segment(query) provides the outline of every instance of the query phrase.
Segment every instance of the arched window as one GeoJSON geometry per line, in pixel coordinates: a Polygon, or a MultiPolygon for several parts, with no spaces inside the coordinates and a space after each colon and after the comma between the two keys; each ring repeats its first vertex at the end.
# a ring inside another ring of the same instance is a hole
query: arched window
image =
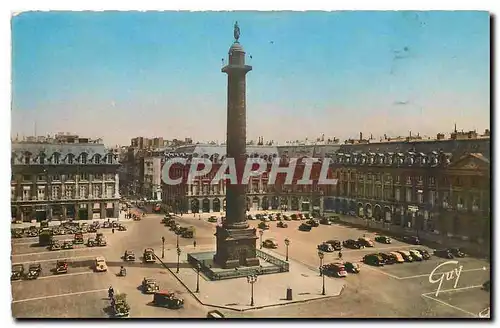
{"type": "Polygon", "coordinates": [[[113,156],[112,154],[108,154],[107,157],[107,162],[108,164],[112,164],[113,160],[113,156]]]}
{"type": "Polygon", "coordinates": [[[39,164],[43,164],[41,165],[45,164],[45,158],[46,156],[42,151],[39,155],[39,164]]]}
{"type": "Polygon", "coordinates": [[[81,159],[81,164],[87,164],[87,154],[85,153],[83,153],[80,155],[81,159]]]}
{"type": "Polygon", "coordinates": [[[73,154],[68,154],[67,156],[67,160],[68,164],[73,164],[74,156],[73,154]]]}
{"type": "Polygon", "coordinates": [[[94,157],[94,160],[95,164],[100,164],[101,159],[101,155],[100,154],[96,154],[94,157]]]}
{"type": "Polygon", "coordinates": [[[60,160],[60,154],[58,153],[54,153],[53,156],[53,160],[54,164],[59,164],[60,160]]]}

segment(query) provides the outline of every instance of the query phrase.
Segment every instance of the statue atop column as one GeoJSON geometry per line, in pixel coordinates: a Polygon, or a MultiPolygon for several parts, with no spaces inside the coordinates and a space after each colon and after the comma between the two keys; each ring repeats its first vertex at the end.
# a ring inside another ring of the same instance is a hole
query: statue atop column
{"type": "Polygon", "coordinates": [[[240,34],[240,30],[237,20],[234,25],[234,36],[235,42],[239,42],[238,39],[239,41],[240,34]]]}

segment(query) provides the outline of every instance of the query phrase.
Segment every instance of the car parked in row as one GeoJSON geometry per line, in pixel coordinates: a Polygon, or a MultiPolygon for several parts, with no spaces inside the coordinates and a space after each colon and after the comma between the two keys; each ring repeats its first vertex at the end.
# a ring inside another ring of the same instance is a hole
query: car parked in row
{"type": "Polygon", "coordinates": [[[391,244],[392,241],[390,237],[384,236],[379,235],[374,238],[376,242],[387,244],[391,244]]]}
{"type": "Polygon", "coordinates": [[[343,241],[342,245],[347,248],[354,249],[360,249],[364,248],[364,245],[360,244],[359,241],[353,240],[354,239],[350,239],[343,241]]]}
{"type": "Polygon", "coordinates": [[[334,250],[334,249],[331,244],[324,242],[321,244],[320,244],[317,246],[318,250],[325,252],[333,252],[334,250]]]}
{"type": "Polygon", "coordinates": [[[332,245],[332,246],[335,251],[339,251],[342,250],[342,245],[341,241],[337,240],[329,240],[324,243],[327,243],[331,245],[332,245]]]}

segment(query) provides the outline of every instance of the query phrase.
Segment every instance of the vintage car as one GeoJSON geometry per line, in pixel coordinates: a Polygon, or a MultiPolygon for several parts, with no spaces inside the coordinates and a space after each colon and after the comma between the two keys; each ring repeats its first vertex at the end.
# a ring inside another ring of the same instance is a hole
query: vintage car
{"type": "Polygon", "coordinates": [[[125,227],[123,224],[119,224],[117,228],[119,232],[120,231],[127,231],[126,225],[125,227]]]}
{"type": "Polygon", "coordinates": [[[270,228],[269,224],[265,222],[261,222],[258,224],[258,228],[261,229],[266,230],[270,228]]]}
{"type": "Polygon", "coordinates": [[[321,218],[319,223],[325,225],[329,225],[333,224],[331,222],[328,218],[324,217],[322,218],[321,218]]]}
{"type": "Polygon", "coordinates": [[[111,224],[109,221],[104,221],[102,225],[102,228],[111,228],[112,225],[111,224]]]}
{"type": "Polygon", "coordinates": [[[117,317],[128,317],[129,315],[130,307],[126,300],[126,294],[116,294],[113,298],[111,302],[112,302],[112,307],[114,312],[114,316],[117,317]]]}
{"type": "Polygon", "coordinates": [[[319,225],[319,220],[315,219],[310,219],[305,222],[313,227],[318,227],[319,225]]]}
{"type": "Polygon", "coordinates": [[[12,266],[11,276],[11,280],[20,280],[24,275],[24,266],[21,264],[16,264],[12,266]]]}
{"type": "Polygon", "coordinates": [[[410,249],[409,252],[412,257],[415,261],[422,261],[423,259],[423,257],[418,250],[412,249],[410,249]]]}
{"type": "Polygon", "coordinates": [[[267,248],[271,248],[274,249],[278,247],[278,242],[277,244],[276,240],[272,239],[266,239],[263,243],[263,247],[267,248]]]}
{"type": "Polygon", "coordinates": [[[55,240],[53,240],[50,246],[50,250],[52,251],[61,250],[61,245],[59,241],[55,240]]]}
{"type": "Polygon", "coordinates": [[[404,263],[405,261],[402,255],[399,253],[395,251],[389,253],[392,254],[396,260],[395,264],[396,263],[404,263]]]}
{"type": "Polygon", "coordinates": [[[404,236],[403,238],[402,236],[402,241],[410,244],[419,245],[421,244],[420,239],[416,236],[404,236]]]}
{"type": "Polygon", "coordinates": [[[30,280],[38,278],[42,270],[42,268],[40,264],[30,264],[28,269],[27,278],[27,279],[31,279],[30,280]]]}
{"type": "Polygon", "coordinates": [[[99,257],[96,257],[94,265],[95,267],[95,271],[98,272],[106,272],[107,270],[107,265],[104,257],[100,256],[97,256],[99,257]]]}
{"type": "Polygon", "coordinates": [[[333,246],[331,244],[324,242],[321,244],[320,244],[317,246],[318,250],[325,252],[333,252],[334,250],[333,246]]]}
{"type": "Polygon", "coordinates": [[[175,294],[167,291],[159,291],[154,293],[153,301],[153,305],[161,307],[163,307],[171,309],[178,309],[182,308],[184,304],[184,300],[175,296],[175,294]]]}
{"type": "Polygon", "coordinates": [[[195,229],[191,225],[191,227],[186,228],[181,231],[180,233],[181,237],[186,238],[194,238],[195,229]]]}
{"type": "Polygon", "coordinates": [[[351,239],[350,239],[343,241],[343,247],[344,247],[352,249],[360,249],[364,248],[364,245],[363,245],[358,241],[351,239]]]}
{"type": "Polygon", "coordinates": [[[387,244],[391,244],[392,241],[390,237],[384,236],[379,235],[374,238],[376,242],[387,244]]]}
{"type": "Polygon", "coordinates": [[[451,254],[455,257],[457,257],[461,258],[465,257],[465,253],[460,250],[460,248],[450,248],[449,250],[451,254]]]}
{"type": "Polygon", "coordinates": [[[118,228],[120,224],[119,222],[115,221],[114,221],[111,223],[111,227],[114,228],[118,228]]]}
{"type": "Polygon", "coordinates": [[[366,237],[361,237],[359,238],[358,239],[358,243],[363,246],[368,247],[374,247],[374,245],[373,241],[366,237]]]}
{"type": "Polygon", "coordinates": [[[11,229],[11,232],[12,238],[22,238],[24,235],[23,230],[18,228],[14,228],[16,229],[11,229]]]}
{"type": "Polygon", "coordinates": [[[30,229],[32,228],[28,229],[25,233],[27,237],[37,237],[39,232],[38,229],[30,229]]]}
{"type": "Polygon", "coordinates": [[[377,266],[384,266],[385,263],[382,257],[378,254],[368,254],[363,257],[363,261],[365,264],[377,266]]]}
{"type": "Polygon", "coordinates": [[[336,263],[332,263],[328,264],[322,266],[321,270],[324,275],[328,276],[345,277],[347,276],[347,272],[345,267],[343,263],[337,262],[336,263]]]}
{"type": "Polygon", "coordinates": [[[285,215],[283,215],[283,220],[287,221],[291,221],[291,218],[289,216],[285,215]]]}
{"type": "Polygon", "coordinates": [[[300,220],[300,219],[297,214],[293,213],[295,214],[291,214],[290,218],[292,219],[290,220],[300,220]]]}
{"type": "Polygon", "coordinates": [[[99,221],[95,221],[91,224],[97,229],[98,229],[102,226],[101,225],[99,221]]]}
{"type": "Polygon", "coordinates": [[[225,318],[225,317],[220,311],[216,310],[212,310],[207,313],[207,318],[217,319],[221,318],[225,318]]]}
{"type": "Polygon", "coordinates": [[[123,257],[124,261],[135,261],[135,255],[133,251],[131,250],[126,250],[123,257]]]}
{"type": "Polygon", "coordinates": [[[55,270],[56,274],[60,274],[67,273],[68,271],[68,262],[65,260],[58,260],[56,264],[55,270]]]}
{"type": "Polygon", "coordinates": [[[359,273],[360,271],[360,267],[358,263],[352,262],[345,262],[344,265],[347,272],[354,273],[359,273]]]}
{"type": "Polygon", "coordinates": [[[98,228],[94,225],[93,224],[89,226],[87,230],[87,232],[92,233],[96,233],[98,230],[98,228]]]}
{"type": "Polygon", "coordinates": [[[398,260],[396,256],[394,254],[390,253],[378,253],[379,256],[383,259],[384,263],[384,264],[389,265],[393,264],[398,262],[398,260]]]}
{"type": "Polygon", "coordinates": [[[94,247],[96,246],[96,242],[94,238],[89,237],[87,241],[87,246],[90,247],[94,247]]]}
{"type": "Polygon", "coordinates": [[[254,220],[254,217],[250,214],[247,215],[247,220],[254,220]]]}
{"type": "Polygon", "coordinates": [[[65,240],[62,245],[62,249],[73,249],[73,241],[71,240],[65,240]]]}
{"type": "Polygon", "coordinates": [[[142,282],[141,289],[142,287],[142,292],[146,294],[151,294],[156,292],[159,291],[159,286],[156,280],[152,278],[148,278],[144,277],[142,282]]]}
{"type": "Polygon", "coordinates": [[[441,250],[436,250],[434,251],[434,255],[440,257],[444,258],[453,259],[454,257],[452,253],[451,253],[449,249],[439,249],[441,250]]]}
{"type": "Polygon", "coordinates": [[[430,259],[431,255],[430,254],[427,250],[423,249],[417,249],[420,253],[422,256],[424,260],[426,260],[430,259]]]}
{"type": "Polygon", "coordinates": [[[72,243],[77,244],[83,244],[84,242],[84,238],[82,233],[76,233],[74,236],[74,242],[72,243]]]}
{"type": "Polygon", "coordinates": [[[305,213],[303,216],[301,212],[299,215],[300,215],[301,219],[303,218],[307,220],[311,218],[310,214],[309,213],[305,213]]]}
{"type": "Polygon", "coordinates": [[[148,263],[152,263],[156,262],[154,251],[152,248],[146,248],[144,251],[143,256],[144,262],[148,263]]]}
{"type": "Polygon", "coordinates": [[[96,235],[95,242],[96,240],[96,245],[102,247],[107,246],[107,242],[105,236],[104,237],[103,233],[97,233],[96,235]]]}
{"type": "Polygon", "coordinates": [[[406,262],[413,262],[414,260],[414,259],[409,251],[396,251],[401,254],[401,255],[405,261],[406,262]]]}
{"type": "Polygon", "coordinates": [[[211,216],[208,218],[208,222],[215,223],[218,221],[216,216],[211,216]]]}
{"type": "Polygon", "coordinates": [[[87,232],[89,227],[90,226],[86,223],[82,223],[84,224],[81,224],[80,228],[82,232],[87,232]]]}
{"type": "Polygon", "coordinates": [[[261,216],[260,220],[263,222],[269,222],[270,220],[268,215],[266,214],[265,214],[261,216]]]}
{"type": "Polygon", "coordinates": [[[342,250],[342,245],[341,241],[337,240],[329,240],[324,243],[326,243],[330,244],[333,248],[335,251],[339,251],[342,250]]]}
{"type": "Polygon", "coordinates": [[[303,223],[299,226],[299,230],[302,231],[311,231],[312,227],[312,226],[306,223],[303,223]]]}
{"type": "Polygon", "coordinates": [[[277,227],[280,228],[287,228],[288,226],[288,224],[282,221],[280,221],[277,223],[277,227]]]}

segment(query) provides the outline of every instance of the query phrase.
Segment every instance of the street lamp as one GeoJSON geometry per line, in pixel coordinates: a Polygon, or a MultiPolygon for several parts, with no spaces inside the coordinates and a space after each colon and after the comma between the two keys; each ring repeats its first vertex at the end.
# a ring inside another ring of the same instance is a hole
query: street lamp
{"type": "Polygon", "coordinates": [[[254,274],[247,276],[247,281],[251,286],[251,302],[250,306],[254,306],[254,290],[253,286],[255,282],[256,284],[257,278],[258,277],[254,274]]]}
{"type": "Polygon", "coordinates": [[[290,241],[287,237],[284,241],[286,248],[286,261],[288,261],[289,260],[288,255],[288,247],[290,243],[290,241]]]}
{"type": "Polygon", "coordinates": [[[318,255],[320,259],[320,274],[322,277],[322,295],[325,295],[325,275],[323,273],[323,262],[324,254],[321,250],[320,252],[319,250],[318,255]]]}
{"type": "Polygon", "coordinates": [[[260,248],[261,250],[263,246],[263,242],[262,239],[264,231],[263,230],[259,230],[260,240],[260,248]]]}
{"type": "Polygon", "coordinates": [[[178,254],[177,263],[177,268],[176,273],[179,273],[179,264],[181,251],[180,248],[177,248],[177,256],[178,254]]]}
{"type": "Polygon", "coordinates": [[[197,265],[197,280],[196,293],[199,293],[199,281],[201,266],[198,262],[197,265]]]}
{"type": "Polygon", "coordinates": [[[165,244],[165,237],[162,236],[162,259],[164,258],[165,244]]]}
{"type": "Polygon", "coordinates": [[[178,250],[179,248],[179,234],[180,233],[176,232],[177,237],[176,242],[176,246],[178,250]]]}

